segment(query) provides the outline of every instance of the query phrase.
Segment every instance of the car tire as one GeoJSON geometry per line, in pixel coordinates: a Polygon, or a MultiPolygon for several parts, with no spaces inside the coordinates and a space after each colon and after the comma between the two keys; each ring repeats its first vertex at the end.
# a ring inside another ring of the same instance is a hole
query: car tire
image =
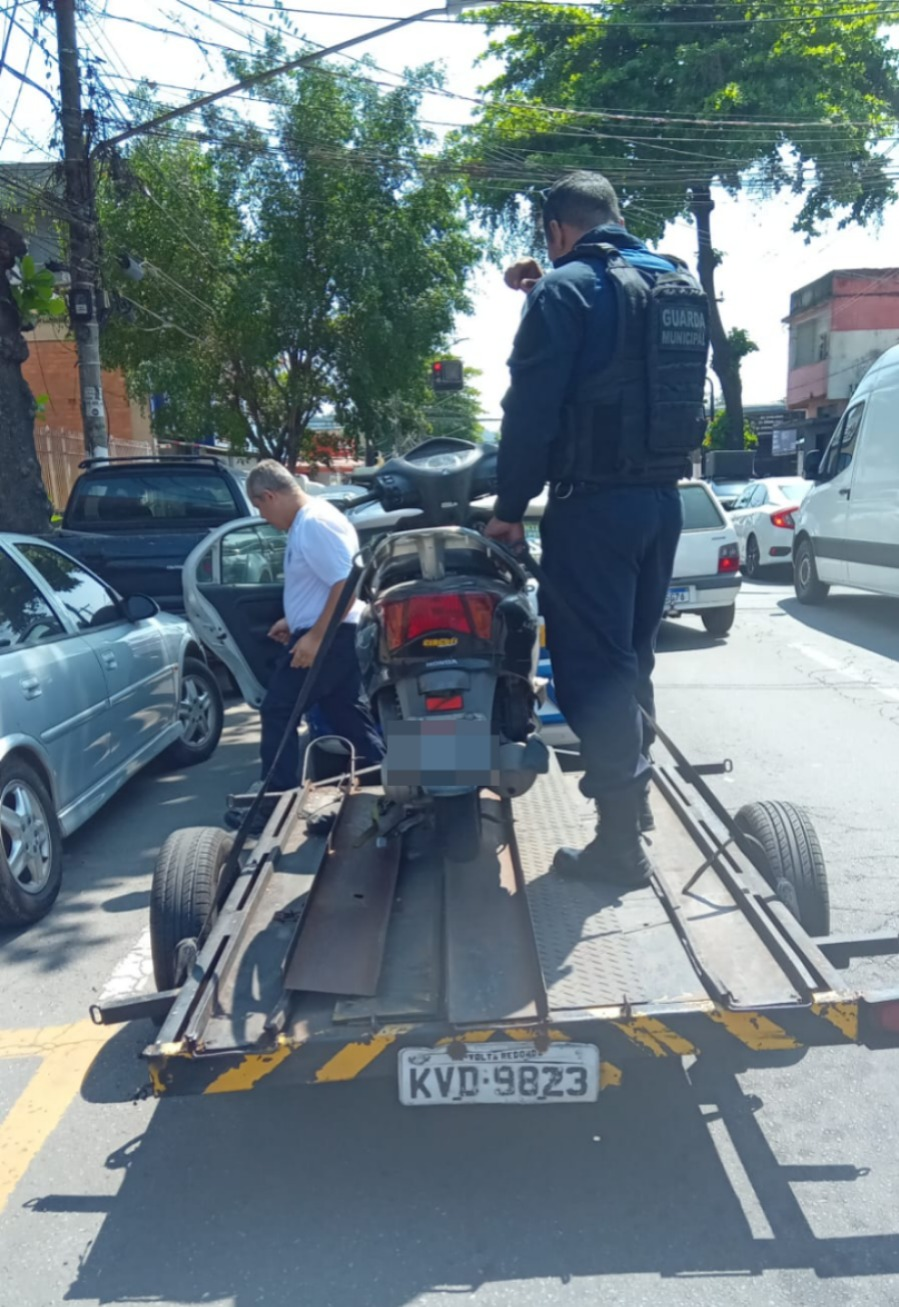
{"type": "Polygon", "coordinates": [[[166,756],[176,768],[191,766],[207,760],[215,751],[223,729],[224,717],[223,699],[217,677],[205,663],[198,659],[189,657],[185,659],[181,682],[181,697],[179,711],[185,726],[185,735],[169,747],[166,756]]]}
{"type": "Polygon", "coordinates": [[[754,535],[750,535],[747,540],[745,550],[745,557],[743,567],[744,574],[750,578],[758,579],[762,567],[760,552],[757,539],[754,535]]]}
{"type": "Polygon", "coordinates": [[[830,586],[819,581],[812,544],[808,538],[804,538],[797,546],[793,561],[794,591],[799,602],[809,606],[822,603],[827,597],[830,586]]]}
{"type": "Polygon", "coordinates": [[[38,921],[49,912],[59,892],[62,878],[62,833],[51,795],[42,777],[34,767],[14,754],[0,763],[0,927],[26,926],[38,921]]]}
{"type": "Polygon", "coordinates": [[[707,632],[714,637],[724,637],[729,633],[734,623],[736,610],[735,603],[725,607],[715,608],[700,612],[701,620],[707,632]]]}
{"type": "Polygon", "coordinates": [[[766,881],[810,936],[826,936],[830,930],[829,892],[825,862],[818,837],[810,818],[805,810],[790,803],[766,801],[747,805],[740,809],[735,818],[738,829],[748,838],[747,853],[766,881]]]}
{"type": "Polygon", "coordinates": [[[177,830],[168,837],[159,853],[152,879],[150,903],[150,930],[152,962],[157,989],[163,991],[178,987],[184,980],[183,957],[179,955],[179,945],[188,940],[198,941],[214,904],[221,873],[234,842],[230,834],[218,828],[199,827],[177,830]]]}

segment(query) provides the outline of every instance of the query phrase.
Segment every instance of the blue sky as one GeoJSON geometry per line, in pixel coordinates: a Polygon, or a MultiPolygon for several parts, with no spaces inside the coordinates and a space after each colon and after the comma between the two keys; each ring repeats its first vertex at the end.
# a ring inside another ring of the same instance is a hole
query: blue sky
{"type": "MultiPolygon", "coordinates": [[[[719,195],[714,216],[713,243],[726,254],[718,278],[725,324],[745,328],[761,348],[744,363],[744,392],[747,402],[779,401],[785,393],[787,359],[785,317],[791,291],[836,267],[878,267],[899,264],[899,206],[893,206],[881,228],[828,230],[809,245],[789,230],[801,200],[788,195],[763,202],[719,195]]],[[[264,35],[265,8],[239,10],[210,0],[142,0],[139,8],[129,0],[95,0],[94,10],[106,9],[104,17],[82,25],[82,46],[102,61],[110,86],[125,88],[128,78],[146,78],[210,90],[227,83],[218,54],[211,48],[205,57],[189,39],[149,31],[133,22],[134,17],[167,29],[185,24],[210,40],[245,47],[248,37],[264,35]]],[[[418,24],[353,48],[352,56],[370,55],[384,71],[385,82],[396,81],[404,68],[435,59],[444,62],[449,86],[458,96],[474,95],[495,69],[475,62],[487,42],[482,28],[451,22],[418,24]]],[[[458,323],[458,353],[484,373],[480,383],[485,416],[496,418],[506,382],[506,362],[522,300],[503,286],[500,270],[488,266],[474,278],[475,313],[458,323]]],[[[326,12],[294,15],[298,30],[309,39],[325,45],[369,31],[390,16],[406,17],[423,7],[409,0],[285,0],[286,6],[326,12]]],[[[46,157],[54,123],[50,104],[39,92],[24,86],[0,155],[3,160],[46,157]]],[[[472,108],[461,99],[433,95],[426,97],[424,116],[447,125],[465,123],[472,108]]],[[[679,222],[670,226],[660,247],[694,262],[696,237],[691,223],[679,222]]],[[[0,139],[19,90],[19,83],[7,72],[0,72],[0,139]]],[[[7,57],[12,66],[22,70],[30,44],[24,33],[14,28],[7,57]]],[[[28,75],[55,92],[54,80],[46,81],[42,54],[33,50],[28,75]]],[[[17,15],[30,31],[37,0],[24,0],[17,15]]],[[[0,16],[0,41],[7,22],[0,16]]]]}

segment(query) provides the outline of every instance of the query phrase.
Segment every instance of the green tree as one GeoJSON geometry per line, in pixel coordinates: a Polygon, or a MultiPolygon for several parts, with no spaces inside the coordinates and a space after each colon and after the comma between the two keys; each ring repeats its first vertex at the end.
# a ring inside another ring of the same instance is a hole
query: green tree
{"type": "MultiPolygon", "coordinates": [[[[482,375],[479,369],[466,367],[464,374],[465,381],[462,391],[434,395],[425,413],[429,435],[434,437],[443,436],[479,442],[483,437],[483,429],[481,421],[482,400],[479,388],[472,382],[482,375]]],[[[443,353],[442,358],[452,357],[443,353]]]]}
{"type": "MultiPolygon", "coordinates": [[[[710,450],[734,448],[731,438],[728,417],[725,410],[720,410],[709,424],[703,442],[703,447],[710,450]]],[[[749,424],[744,421],[743,437],[739,448],[746,449],[754,449],[758,447],[758,437],[749,424]]]]}
{"type": "Polygon", "coordinates": [[[743,427],[740,367],[742,333],[727,332],[715,296],[715,269],[721,258],[712,245],[713,187],[765,197],[787,188],[804,198],[794,228],[811,238],[822,222],[837,215],[841,224],[877,220],[894,194],[889,163],[879,144],[894,131],[899,100],[896,52],[891,48],[874,3],[841,8],[826,0],[713,0],[700,6],[681,0],[610,0],[588,8],[508,2],[472,15],[500,33],[489,49],[506,64],[503,73],[486,89],[490,103],[458,145],[459,156],[473,172],[472,194],[482,214],[520,234],[533,214],[520,200],[530,184],[547,185],[566,169],[599,168],[614,182],[624,203],[628,226],[645,237],[658,239],[669,221],[692,210],[698,230],[698,272],[711,304],[712,361],[725,399],[730,444],[741,447],[743,427]]]}
{"type": "MultiPolygon", "coordinates": [[[[460,187],[437,167],[433,141],[418,120],[421,91],[434,77],[428,70],[411,77],[407,86],[384,92],[368,80],[318,68],[280,79],[270,131],[227,112],[207,115],[202,132],[165,134],[141,140],[110,168],[100,188],[100,210],[108,261],[132,320],[113,319],[103,343],[106,364],[123,367],[132,393],[143,399],[162,394],[167,400],[154,416],[156,433],[194,440],[211,433],[291,464],[303,450],[310,419],[327,407],[354,438],[388,449],[402,433],[421,428],[430,398],[427,363],[450,335],[456,314],[469,308],[466,281],[481,252],[462,214],[460,187]],[[122,250],[143,261],[144,279],[129,284],[116,264],[122,250]]],[[[239,74],[250,66],[233,60],[231,69],[239,74]]]]}

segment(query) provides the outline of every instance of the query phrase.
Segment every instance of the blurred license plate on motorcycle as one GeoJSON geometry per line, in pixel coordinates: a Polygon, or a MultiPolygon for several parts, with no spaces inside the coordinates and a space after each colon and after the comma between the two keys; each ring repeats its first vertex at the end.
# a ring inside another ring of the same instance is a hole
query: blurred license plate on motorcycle
{"type": "Polygon", "coordinates": [[[394,785],[430,786],[487,785],[499,783],[499,740],[491,733],[489,721],[452,719],[414,719],[389,723],[386,732],[386,770],[388,783],[394,785]]]}
{"type": "Polygon", "coordinates": [[[556,1103],[591,1103],[597,1100],[600,1090],[600,1060],[598,1047],[588,1044],[554,1043],[540,1053],[533,1042],[523,1043],[495,1045],[454,1044],[450,1049],[409,1048],[400,1050],[398,1057],[399,1099],[404,1106],[430,1106],[475,1104],[536,1105],[556,1103]]]}

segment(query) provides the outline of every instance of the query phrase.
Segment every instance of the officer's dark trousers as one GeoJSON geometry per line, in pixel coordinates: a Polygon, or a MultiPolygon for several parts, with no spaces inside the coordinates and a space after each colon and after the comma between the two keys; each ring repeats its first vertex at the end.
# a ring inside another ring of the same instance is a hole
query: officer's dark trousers
{"type": "MultiPolygon", "coordinates": [[[[355,625],[344,622],[340,627],[318,677],[316,688],[309,707],[319,705],[333,734],[348,739],[355,750],[357,767],[363,768],[380,762],[384,752],[384,747],[362,693],[361,680],[355,649],[355,625]]],[[[261,753],[262,775],[267,776],[309,670],[290,667],[290,651],[303,632],[293,632],[271,674],[267,691],[261,706],[261,753]]],[[[299,744],[295,729],[281,757],[270,787],[274,791],[294,788],[299,782],[299,744]]]]}
{"type": "Polygon", "coordinates": [[[640,706],[654,715],[652,679],[656,638],[665,605],[683,515],[678,488],[612,487],[574,494],[565,500],[551,499],[542,522],[543,566],[552,585],[541,588],[540,596],[559,707],[580,740],[585,773],[581,787],[586,796],[600,798],[641,780],[648,767],[640,706]],[[556,595],[560,594],[574,613],[566,612],[556,595]],[[573,619],[582,613],[586,627],[573,619]]]}

